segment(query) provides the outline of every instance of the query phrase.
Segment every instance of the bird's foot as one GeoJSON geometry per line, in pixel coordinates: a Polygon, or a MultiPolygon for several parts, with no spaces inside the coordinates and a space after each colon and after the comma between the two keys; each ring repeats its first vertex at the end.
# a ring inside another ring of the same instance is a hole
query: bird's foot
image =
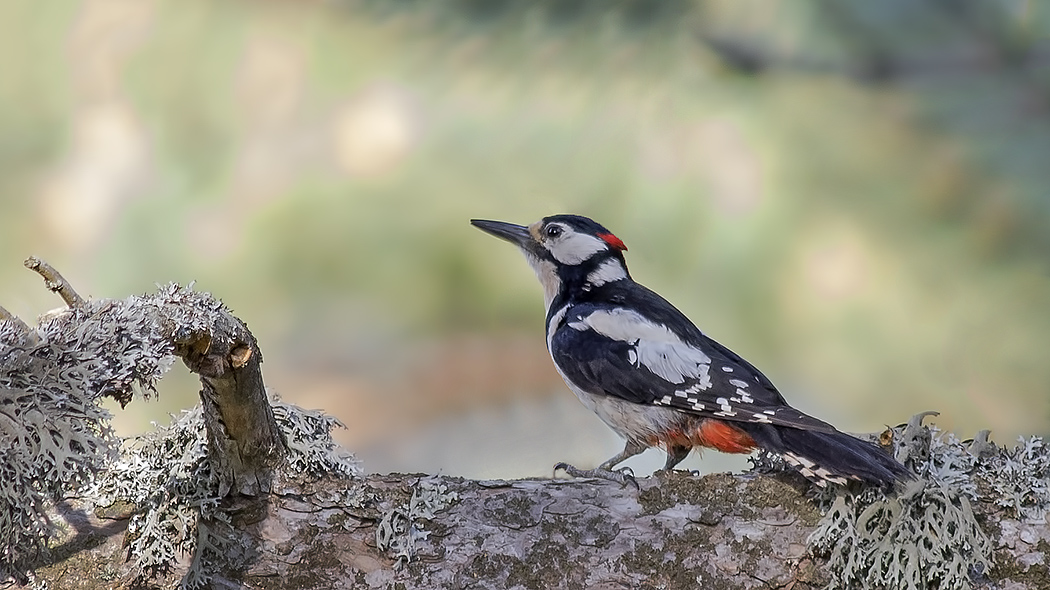
{"type": "Polygon", "coordinates": [[[625,488],[629,484],[637,489],[641,489],[630,466],[615,470],[602,468],[601,467],[588,470],[582,470],[561,461],[554,466],[554,472],[561,470],[572,477],[577,478],[598,478],[618,483],[625,488]]]}

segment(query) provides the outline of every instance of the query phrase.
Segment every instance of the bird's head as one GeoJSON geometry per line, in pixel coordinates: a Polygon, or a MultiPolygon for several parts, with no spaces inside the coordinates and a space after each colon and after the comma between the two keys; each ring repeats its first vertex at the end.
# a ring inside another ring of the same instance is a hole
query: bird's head
{"type": "Polygon", "coordinates": [[[564,287],[590,289],[612,281],[629,277],[622,253],[628,250],[623,242],[605,227],[586,217],[575,215],[553,215],[527,226],[504,222],[473,219],[471,224],[488,233],[517,245],[522,251],[537,275],[544,288],[547,307],[555,297],[564,287]]]}

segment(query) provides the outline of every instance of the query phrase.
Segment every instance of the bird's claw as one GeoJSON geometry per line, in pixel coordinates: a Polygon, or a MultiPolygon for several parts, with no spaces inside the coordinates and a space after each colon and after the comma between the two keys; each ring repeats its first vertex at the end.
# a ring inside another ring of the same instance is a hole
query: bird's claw
{"type": "Polygon", "coordinates": [[[635,477],[633,470],[629,467],[624,467],[616,470],[599,467],[594,469],[586,470],[582,470],[563,462],[559,462],[554,467],[555,472],[560,470],[574,478],[594,478],[603,479],[618,483],[624,488],[629,484],[637,490],[641,489],[635,477]]]}

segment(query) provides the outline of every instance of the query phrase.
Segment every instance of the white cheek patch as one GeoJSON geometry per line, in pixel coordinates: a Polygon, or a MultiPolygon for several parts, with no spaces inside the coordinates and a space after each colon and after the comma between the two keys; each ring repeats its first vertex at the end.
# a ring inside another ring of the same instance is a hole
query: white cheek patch
{"type": "Polygon", "coordinates": [[[609,259],[588,275],[587,280],[587,284],[591,287],[597,287],[613,281],[621,280],[626,278],[627,274],[623,265],[619,260],[613,259],[609,259]]]}
{"type": "Polygon", "coordinates": [[[566,232],[560,239],[544,244],[545,246],[560,263],[568,265],[577,265],[599,252],[604,251],[609,247],[607,243],[596,237],[587,234],[566,232]]]}
{"type": "Polygon", "coordinates": [[[688,379],[698,380],[693,386],[697,391],[712,387],[709,372],[711,360],[704,352],[685,343],[665,326],[647,320],[635,311],[623,309],[597,311],[569,326],[578,330],[590,329],[611,339],[634,344],[634,355],[629,354],[629,360],[636,366],[644,366],[658,376],[674,384],[684,383],[688,379]]]}

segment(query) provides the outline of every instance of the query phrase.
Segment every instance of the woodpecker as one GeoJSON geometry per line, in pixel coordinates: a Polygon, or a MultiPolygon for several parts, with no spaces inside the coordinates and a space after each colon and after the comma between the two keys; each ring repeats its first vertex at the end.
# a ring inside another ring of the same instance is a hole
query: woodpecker
{"type": "Polygon", "coordinates": [[[912,474],[880,447],[836,430],[834,426],[791,407],[770,380],[748,361],[704,334],[685,315],[658,294],[631,279],[625,262],[623,241],[597,222],[578,215],[552,215],[528,226],[475,218],[471,225],[520,247],[543,287],[546,316],[546,344],[555,366],[570,390],[626,442],[624,450],[590,471],[560,463],[554,467],[575,476],[600,477],[625,483],[633,480],[629,469],[615,470],[617,465],[651,447],[662,447],[668,455],[663,469],[672,469],[695,448],[713,448],[726,453],[749,453],[759,448],[780,455],[806,478],[822,487],[854,480],[888,489],[912,474]]]}

